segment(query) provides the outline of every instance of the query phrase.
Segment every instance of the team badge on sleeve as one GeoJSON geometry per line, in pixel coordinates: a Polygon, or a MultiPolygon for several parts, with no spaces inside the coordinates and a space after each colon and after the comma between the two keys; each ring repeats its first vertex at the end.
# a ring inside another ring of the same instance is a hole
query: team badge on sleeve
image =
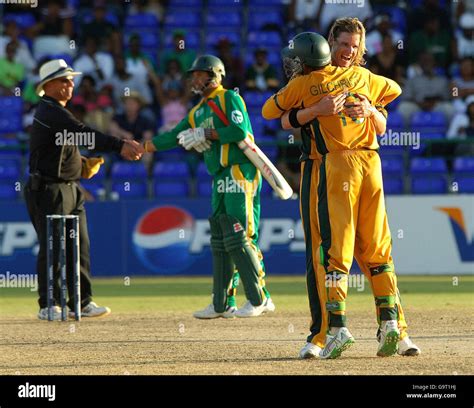
{"type": "Polygon", "coordinates": [[[241,124],[243,121],[243,116],[242,112],[238,111],[239,110],[234,110],[233,112],[232,110],[231,117],[232,121],[236,124],[241,124]]]}

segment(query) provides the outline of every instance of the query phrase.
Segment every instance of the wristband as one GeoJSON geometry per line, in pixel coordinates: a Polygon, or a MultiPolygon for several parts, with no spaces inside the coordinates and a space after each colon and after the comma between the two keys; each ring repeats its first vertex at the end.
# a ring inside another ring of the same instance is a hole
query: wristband
{"type": "Polygon", "coordinates": [[[303,125],[301,124],[300,124],[297,118],[297,114],[299,110],[298,108],[295,108],[291,110],[289,114],[289,121],[291,126],[296,129],[297,128],[299,128],[303,125]]]}

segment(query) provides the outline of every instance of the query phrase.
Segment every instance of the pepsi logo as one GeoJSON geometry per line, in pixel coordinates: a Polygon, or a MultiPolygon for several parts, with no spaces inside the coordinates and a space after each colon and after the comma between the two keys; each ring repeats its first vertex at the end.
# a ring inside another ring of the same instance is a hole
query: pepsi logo
{"type": "Polygon", "coordinates": [[[193,216],[181,208],[169,206],[163,206],[151,210],[145,213],[138,221],[134,229],[133,238],[134,249],[137,256],[145,267],[159,274],[172,274],[184,270],[194,261],[189,249],[194,234],[195,222],[193,216]]]}

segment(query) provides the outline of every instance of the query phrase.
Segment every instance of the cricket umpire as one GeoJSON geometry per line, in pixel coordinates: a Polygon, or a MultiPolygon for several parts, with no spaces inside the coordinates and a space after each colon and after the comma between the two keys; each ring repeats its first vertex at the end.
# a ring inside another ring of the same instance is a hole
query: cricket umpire
{"type": "MultiPolygon", "coordinates": [[[[87,317],[103,316],[110,313],[110,308],[97,306],[92,300],[92,294],[90,277],[89,240],[83,191],[78,184],[79,178],[89,178],[96,174],[103,162],[102,158],[85,158],[81,156],[79,147],[84,145],[87,136],[88,149],[99,151],[120,153],[125,159],[136,160],[141,157],[142,149],[138,143],[131,141],[123,141],[101,133],[80,123],[64,106],[72,97],[74,86],[73,77],[82,74],[74,71],[63,59],[55,59],[43,64],[40,69],[40,81],[35,92],[42,97],[35,113],[30,140],[30,155],[29,160],[30,176],[25,188],[25,197],[30,218],[38,236],[39,248],[37,263],[39,302],[40,310],[37,317],[42,320],[47,320],[47,257],[46,216],[50,214],[79,215],[80,253],[80,276],[82,316],[87,317]]],[[[58,251],[53,256],[55,284],[54,289],[54,320],[60,320],[58,276],[59,278],[58,251]]],[[[67,273],[67,280],[69,298],[68,305],[73,317],[73,274],[67,273]]],[[[54,237],[58,240],[59,233],[58,229],[53,229],[54,237]]],[[[67,270],[71,271],[71,264],[67,264],[67,270]]]]}

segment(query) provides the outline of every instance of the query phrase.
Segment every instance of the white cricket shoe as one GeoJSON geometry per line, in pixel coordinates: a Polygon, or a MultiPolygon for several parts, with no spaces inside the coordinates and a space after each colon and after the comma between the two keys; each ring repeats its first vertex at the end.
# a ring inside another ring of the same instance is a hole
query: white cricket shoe
{"type": "MultiPolygon", "coordinates": [[[[86,306],[82,307],[81,312],[81,317],[101,317],[109,315],[111,313],[111,309],[107,307],[99,306],[94,302],[90,301],[86,306]]],[[[75,316],[75,312],[71,310],[69,313],[69,317],[74,318],[75,316]]]]}
{"type": "Polygon", "coordinates": [[[235,313],[236,313],[238,309],[236,307],[232,306],[227,306],[225,312],[221,314],[223,318],[231,318],[231,319],[236,317],[235,313]]]}
{"type": "Polygon", "coordinates": [[[274,312],[276,308],[274,302],[273,304],[272,298],[266,298],[264,302],[264,308],[265,308],[264,312],[274,312]]]}
{"type": "Polygon", "coordinates": [[[235,316],[241,318],[256,317],[262,314],[265,310],[265,303],[260,304],[262,305],[257,306],[253,306],[250,302],[251,301],[247,301],[243,307],[239,309],[235,312],[235,316]]]}
{"type": "Polygon", "coordinates": [[[417,356],[422,353],[421,352],[420,348],[414,344],[408,336],[406,336],[403,340],[399,340],[398,345],[398,354],[404,356],[417,356]]]}
{"type": "Polygon", "coordinates": [[[380,329],[380,337],[378,349],[377,356],[384,357],[392,356],[397,353],[399,338],[400,340],[400,332],[398,328],[398,324],[396,320],[389,320],[387,321],[382,321],[380,329]]]}
{"type": "Polygon", "coordinates": [[[300,359],[310,359],[319,358],[321,350],[321,348],[313,343],[307,342],[304,347],[300,350],[299,355],[300,359]]]}
{"type": "Polygon", "coordinates": [[[342,327],[337,330],[336,334],[332,335],[328,333],[326,339],[326,343],[325,347],[321,350],[320,354],[320,358],[325,359],[334,359],[340,357],[343,351],[344,351],[351,347],[355,343],[355,339],[346,327],[342,327]]]}
{"type": "Polygon", "coordinates": [[[219,313],[215,311],[214,306],[212,303],[205,308],[205,309],[198,311],[197,311],[192,315],[196,318],[201,319],[212,319],[217,318],[223,316],[223,313],[219,313]]]}
{"type": "MultiPolygon", "coordinates": [[[[40,309],[37,316],[39,320],[48,320],[48,307],[46,307],[40,309]]],[[[61,320],[61,308],[58,306],[53,306],[53,320],[61,320]]]]}

